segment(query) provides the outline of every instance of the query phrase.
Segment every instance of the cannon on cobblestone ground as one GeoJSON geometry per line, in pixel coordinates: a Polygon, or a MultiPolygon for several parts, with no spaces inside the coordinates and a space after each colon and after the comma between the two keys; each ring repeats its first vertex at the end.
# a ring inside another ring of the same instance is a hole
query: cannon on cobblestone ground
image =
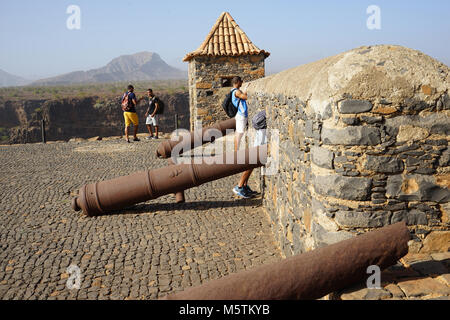
{"type": "Polygon", "coordinates": [[[202,285],[163,297],[163,299],[180,300],[273,300],[318,299],[330,293],[338,291],[368,278],[373,272],[368,272],[368,267],[373,265],[377,266],[382,270],[394,264],[408,252],[408,242],[411,236],[404,221],[324,247],[285,259],[279,262],[265,265],[208,282],[202,285]]]}
{"type": "MultiPolygon", "coordinates": [[[[176,156],[183,154],[181,153],[194,149],[196,143],[202,145],[210,142],[214,142],[216,135],[220,134],[222,136],[226,135],[228,130],[234,130],[236,126],[235,117],[227,120],[216,123],[213,126],[207,127],[201,130],[194,130],[188,135],[179,135],[178,140],[167,140],[160,143],[156,151],[157,157],[168,158],[168,164],[173,165],[174,163],[171,157],[172,150],[178,145],[177,149],[181,151],[176,156]]],[[[175,195],[176,203],[180,203],[185,202],[184,190],[179,190],[175,195]]]]}
{"type": "Polygon", "coordinates": [[[267,162],[267,145],[261,146],[222,154],[218,156],[193,159],[189,159],[189,163],[176,164],[157,169],[138,172],[130,175],[86,185],[80,188],[79,195],[72,200],[72,208],[77,211],[82,210],[87,216],[94,216],[125,208],[131,205],[157,198],[166,194],[175,193],[209,182],[262,166],[267,162]]]}
{"type": "Polygon", "coordinates": [[[217,123],[212,126],[204,128],[201,130],[195,130],[191,132],[189,136],[180,135],[178,140],[168,140],[161,142],[158,146],[156,153],[158,157],[167,158],[171,157],[172,150],[176,147],[184,152],[185,152],[194,148],[196,142],[202,145],[209,142],[213,142],[219,133],[221,136],[225,136],[228,130],[235,130],[236,124],[235,117],[227,120],[223,121],[217,123]]]}

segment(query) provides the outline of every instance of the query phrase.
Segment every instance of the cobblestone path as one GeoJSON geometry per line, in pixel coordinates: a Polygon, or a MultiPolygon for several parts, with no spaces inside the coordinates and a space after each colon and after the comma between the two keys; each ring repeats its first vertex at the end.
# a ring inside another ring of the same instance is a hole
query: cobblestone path
{"type": "Polygon", "coordinates": [[[69,204],[75,192],[84,184],[128,174],[141,170],[166,166],[166,160],[156,159],[155,152],[158,142],[148,141],[127,144],[120,140],[0,146],[0,299],[156,299],[169,293],[235,272],[281,259],[280,252],[271,233],[269,223],[261,208],[261,199],[237,200],[231,191],[237,180],[235,176],[208,183],[186,191],[187,204],[175,204],[171,194],[111,215],[90,218],[72,210],[69,204]],[[81,273],[81,289],[68,289],[67,283],[73,283],[73,274],[66,269],[72,265],[78,266],[81,273]]]}

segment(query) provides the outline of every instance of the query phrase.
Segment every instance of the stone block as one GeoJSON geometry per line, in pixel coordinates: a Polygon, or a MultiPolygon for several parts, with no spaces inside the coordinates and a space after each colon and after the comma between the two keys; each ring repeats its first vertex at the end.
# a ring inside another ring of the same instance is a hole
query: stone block
{"type": "Polygon", "coordinates": [[[440,204],[441,218],[441,220],[443,224],[450,224],[450,203],[440,204]]]}
{"type": "Polygon", "coordinates": [[[324,144],[331,145],[377,145],[381,143],[380,133],[379,129],[374,127],[358,126],[353,126],[340,129],[336,129],[324,127],[322,129],[321,137],[324,144]]]}
{"type": "Polygon", "coordinates": [[[397,211],[393,213],[391,220],[392,225],[393,224],[401,221],[405,221],[408,225],[427,225],[428,221],[427,217],[425,213],[417,210],[409,210],[411,211],[404,210],[400,210],[402,211],[397,211]]]}
{"type": "Polygon", "coordinates": [[[422,85],[421,88],[422,92],[426,95],[430,95],[434,94],[434,93],[436,89],[428,85],[422,85]]]}
{"type": "Polygon", "coordinates": [[[341,293],[340,298],[342,300],[377,300],[388,299],[392,297],[392,294],[387,290],[380,288],[376,288],[370,289],[365,286],[365,283],[360,283],[347,289],[341,293]]]}
{"type": "Polygon", "coordinates": [[[440,158],[439,159],[439,166],[443,167],[448,166],[450,166],[450,149],[447,148],[442,154],[440,158]]]}
{"type": "Polygon", "coordinates": [[[382,122],[383,121],[383,117],[381,116],[361,116],[361,120],[369,124],[373,124],[382,122]]]}
{"type": "Polygon", "coordinates": [[[306,207],[303,213],[303,221],[305,228],[306,232],[310,233],[311,231],[311,226],[312,216],[311,209],[306,207]]]}
{"type": "Polygon", "coordinates": [[[448,273],[449,271],[444,264],[438,261],[429,260],[427,261],[420,261],[412,263],[410,267],[421,274],[421,275],[434,277],[439,276],[439,275],[448,273]]]}
{"type": "Polygon", "coordinates": [[[321,247],[336,243],[345,240],[352,238],[355,235],[346,231],[328,231],[320,225],[314,221],[312,223],[312,235],[316,244],[316,247],[321,247]]]}
{"type": "Polygon", "coordinates": [[[398,111],[397,110],[395,107],[389,106],[381,106],[381,105],[376,107],[371,111],[374,113],[386,115],[392,114],[398,111]]]}
{"type": "Polygon", "coordinates": [[[212,85],[211,83],[203,82],[197,82],[196,84],[196,88],[199,89],[209,89],[213,86],[212,85]]]}
{"type": "Polygon", "coordinates": [[[408,297],[415,297],[434,294],[445,295],[450,295],[450,287],[443,284],[436,279],[430,278],[425,278],[423,279],[415,279],[404,281],[398,283],[399,286],[406,295],[408,297]]]}
{"type": "Polygon", "coordinates": [[[339,109],[340,113],[347,114],[355,114],[360,113],[369,112],[372,108],[373,107],[371,102],[364,100],[344,100],[339,103],[339,109]]]}
{"type": "Polygon", "coordinates": [[[423,242],[423,246],[421,250],[421,253],[443,252],[447,252],[450,251],[450,231],[434,231],[427,235],[427,236],[423,242]]]}
{"type": "Polygon", "coordinates": [[[389,284],[385,286],[385,290],[386,289],[391,293],[394,298],[401,298],[405,296],[403,292],[397,285],[393,284],[389,284]]]}
{"type": "Polygon", "coordinates": [[[306,137],[315,139],[319,140],[320,138],[320,130],[318,124],[311,120],[307,120],[306,122],[305,120],[305,135],[306,137]]]}
{"type": "Polygon", "coordinates": [[[364,166],[365,170],[371,170],[380,173],[398,173],[403,171],[404,167],[403,161],[392,157],[376,156],[372,156],[368,155],[366,159],[364,166]]]}
{"type": "Polygon", "coordinates": [[[399,131],[397,135],[397,142],[416,141],[422,140],[427,138],[430,134],[429,130],[420,127],[409,125],[400,125],[399,127],[399,131]]]}
{"type": "Polygon", "coordinates": [[[409,167],[410,166],[416,166],[420,164],[421,162],[420,160],[412,157],[407,157],[406,161],[406,165],[409,167]]]}
{"type": "Polygon", "coordinates": [[[259,78],[260,78],[264,77],[265,73],[265,72],[264,68],[259,68],[259,69],[252,71],[251,71],[248,73],[254,77],[259,78]]]}
{"type": "Polygon", "coordinates": [[[351,211],[346,211],[342,210],[335,213],[335,220],[340,226],[354,228],[368,228],[381,227],[385,225],[389,224],[390,216],[390,212],[385,211],[381,212],[377,212],[372,214],[367,212],[351,211]]]}
{"type": "Polygon", "coordinates": [[[199,116],[203,116],[208,114],[208,110],[205,108],[197,108],[197,115],[199,116]]]}
{"type": "Polygon", "coordinates": [[[348,177],[338,175],[318,176],[313,177],[313,185],[316,192],[322,195],[349,200],[360,200],[362,201],[370,199],[370,195],[372,179],[368,178],[348,177]]]}
{"type": "MultiPolygon", "coordinates": [[[[448,285],[446,286],[450,286],[450,273],[444,273],[446,274],[441,274],[441,275],[437,277],[437,280],[441,281],[442,283],[448,285]]],[[[450,297],[446,297],[449,298],[450,300],[450,297]]]]}
{"type": "Polygon", "coordinates": [[[449,268],[450,268],[450,251],[446,251],[448,252],[442,252],[432,253],[431,256],[433,260],[442,262],[443,263],[449,268]]]}
{"type": "Polygon", "coordinates": [[[432,168],[421,167],[423,168],[419,168],[415,170],[414,169],[414,173],[421,174],[430,175],[436,173],[436,169],[432,168]]]}
{"type": "Polygon", "coordinates": [[[450,191],[447,187],[439,185],[439,181],[435,178],[436,177],[416,174],[417,175],[397,175],[389,176],[387,180],[386,192],[387,198],[394,198],[403,201],[432,201],[442,203],[450,202],[450,191]]]}
{"type": "Polygon", "coordinates": [[[431,129],[431,133],[433,134],[448,135],[450,134],[450,124],[446,123],[439,123],[441,124],[436,124],[432,125],[431,129]]]}
{"type": "Polygon", "coordinates": [[[344,117],[346,118],[342,118],[342,122],[348,125],[358,125],[360,121],[359,120],[358,118],[354,117],[344,117]]]}
{"type": "Polygon", "coordinates": [[[320,167],[321,167],[329,169],[333,169],[333,163],[334,153],[327,149],[320,147],[316,146],[312,146],[311,149],[311,158],[312,162],[320,167]]]}

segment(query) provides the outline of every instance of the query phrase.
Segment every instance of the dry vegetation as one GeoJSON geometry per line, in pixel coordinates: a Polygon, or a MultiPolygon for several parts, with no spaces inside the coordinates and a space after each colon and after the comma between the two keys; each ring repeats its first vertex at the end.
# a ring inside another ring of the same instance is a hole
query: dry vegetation
{"type": "MultiPolygon", "coordinates": [[[[94,96],[106,98],[118,96],[125,91],[129,82],[114,82],[110,83],[76,84],[71,85],[49,86],[30,86],[14,87],[0,88],[0,99],[4,101],[11,100],[35,100],[46,99],[79,98],[94,96]]],[[[136,94],[144,94],[147,89],[151,88],[157,93],[164,93],[187,92],[187,80],[154,80],[152,81],[141,81],[131,82],[135,88],[136,94]]]]}

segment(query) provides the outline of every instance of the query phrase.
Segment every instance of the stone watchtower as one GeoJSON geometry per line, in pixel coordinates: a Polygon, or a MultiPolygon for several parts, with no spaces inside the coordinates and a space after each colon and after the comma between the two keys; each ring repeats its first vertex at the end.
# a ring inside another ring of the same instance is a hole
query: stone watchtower
{"type": "Polygon", "coordinates": [[[198,49],[186,55],[182,61],[189,61],[189,83],[190,105],[190,125],[192,131],[196,122],[201,120],[204,127],[210,125],[218,121],[227,119],[227,116],[223,110],[221,105],[224,98],[232,86],[231,79],[235,76],[240,76],[245,82],[265,77],[265,68],[264,61],[271,53],[259,49],[254,45],[234,20],[228,12],[223,12],[214,25],[204,41],[198,49]]]}

